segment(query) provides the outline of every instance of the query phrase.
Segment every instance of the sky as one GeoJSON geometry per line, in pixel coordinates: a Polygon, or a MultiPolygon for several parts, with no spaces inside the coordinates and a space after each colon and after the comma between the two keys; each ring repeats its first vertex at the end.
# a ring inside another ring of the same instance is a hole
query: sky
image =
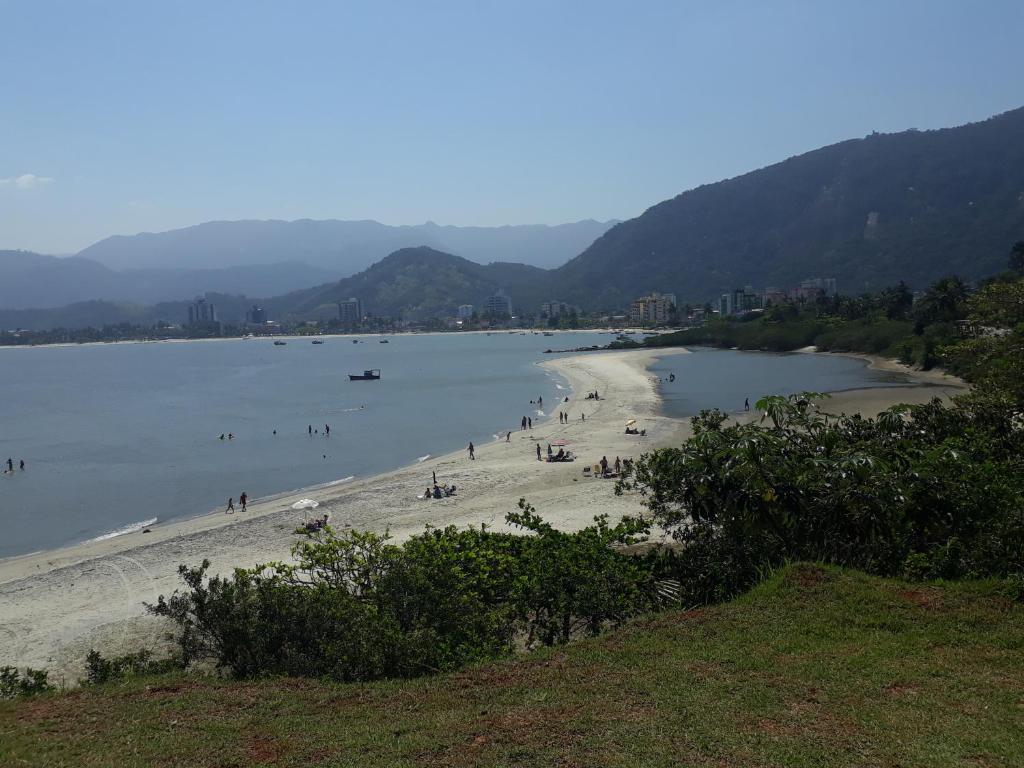
{"type": "Polygon", "coordinates": [[[946,127],[974,121],[1024,105],[1020,44],[1024,7],[1020,0],[696,1],[654,2],[417,1],[187,2],[0,0],[0,247],[70,254],[108,235],[164,230],[216,219],[295,218],[375,219],[390,224],[500,225],[633,217],[686,189],[739,174],[836,141],[879,132],[946,127]]]}

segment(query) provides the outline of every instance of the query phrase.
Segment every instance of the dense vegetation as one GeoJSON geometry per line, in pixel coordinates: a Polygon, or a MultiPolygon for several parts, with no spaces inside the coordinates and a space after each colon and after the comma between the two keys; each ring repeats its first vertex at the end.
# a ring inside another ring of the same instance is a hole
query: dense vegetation
{"type": "Polygon", "coordinates": [[[1024,714],[1019,703],[1024,684],[1024,607],[1008,602],[995,582],[920,584],[883,580],[829,567],[798,565],[780,569],[751,593],[729,603],[696,611],[670,611],[633,621],[617,631],[515,659],[416,680],[339,684],[330,681],[276,677],[243,682],[179,674],[125,680],[22,702],[0,702],[0,765],[33,767],[252,766],[438,766],[729,766],[734,768],[885,766],[1010,768],[1024,764],[1024,714]]]}
{"type": "Polygon", "coordinates": [[[1010,271],[984,281],[974,292],[958,277],[945,277],[935,282],[916,301],[904,282],[871,295],[823,297],[804,303],[784,303],[737,318],[715,318],[704,325],[644,339],[647,346],[707,345],[782,352],[813,346],[823,351],[858,352],[882,355],[926,369],[939,365],[975,383],[1003,389],[1021,398],[1021,366],[1024,359],[1024,267],[1020,267],[1024,246],[1024,240],[1015,244],[1009,256],[1010,271]]]}

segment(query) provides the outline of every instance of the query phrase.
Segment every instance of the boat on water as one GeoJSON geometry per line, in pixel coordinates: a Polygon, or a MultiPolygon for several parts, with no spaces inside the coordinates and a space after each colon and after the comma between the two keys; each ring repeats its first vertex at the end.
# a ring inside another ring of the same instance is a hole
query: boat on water
{"type": "Polygon", "coordinates": [[[350,381],[369,380],[379,380],[381,377],[381,373],[380,369],[370,369],[372,370],[367,370],[362,374],[349,374],[350,381]]]}
{"type": "Polygon", "coordinates": [[[386,339],[381,339],[380,338],[379,343],[384,344],[388,344],[390,340],[386,339]]]}
{"type": "Polygon", "coordinates": [[[315,339],[311,341],[312,344],[317,345],[321,345],[324,343],[323,340],[315,339]]]}
{"type": "Polygon", "coordinates": [[[287,344],[287,342],[280,340],[276,340],[272,343],[276,346],[283,346],[287,344]]]}
{"type": "Polygon", "coordinates": [[[358,344],[359,342],[359,340],[357,339],[353,339],[352,342],[354,344],[358,344]]]}
{"type": "Polygon", "coordinates": [[[555,335],[551,332],[545,331],[544,333],[543,331],[543,336],[549,337],[555,335]]]}

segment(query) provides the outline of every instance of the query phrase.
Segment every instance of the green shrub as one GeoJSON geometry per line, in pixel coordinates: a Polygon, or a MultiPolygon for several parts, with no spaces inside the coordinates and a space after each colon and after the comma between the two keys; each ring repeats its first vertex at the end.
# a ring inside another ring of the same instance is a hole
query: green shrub
{"type": "Polygon", "coordinates": [[[146,649],[141,649],[137,652],[112,658],[106,658],[93,648],[86,657],[86,678],[80,683],[96,685],[133,676],[165,673],[181,667],[180,661],[176,657],[156,660],[152,658],[152,652],[146,649]]]}
{"type": "Polygon", "coordinates": [[[40,670],[29,667],[23,673],[17,668],[10,666],[0,667],[0,700],[35,695],[53,690],[53,686],[48,682],[48,671],[40,670]]]}
{"type": "Polygon", "coordinates": [[[149,607],[152,613],[171,619],[177,626],[183,663],[209,658],[241,678],[272,674],[325,676],[344,681],[411,676],[450,669],[510,654],[518,637],[529,645],[562,643],[581,633],[595,633],[652,607],[657,597],[650,563],[615,551],[615,546],[633,543],[647,531],[643,524],[629,519],[610,527],[602,517],[594,525],[574,534],[560,532],[543,522],[523,500],[519,512],[509,515],[508,521],[531,532],[529,536],[475,529],[430,529],[399,546],[389,544],[386,536],[350,531],[336,534],[330,529],[307,535],[293,549],[296,564],[275,563],[250,570],[236,570],[231,577],[208,576],[209,563],[179,569],[187,588],[149,607]]]}

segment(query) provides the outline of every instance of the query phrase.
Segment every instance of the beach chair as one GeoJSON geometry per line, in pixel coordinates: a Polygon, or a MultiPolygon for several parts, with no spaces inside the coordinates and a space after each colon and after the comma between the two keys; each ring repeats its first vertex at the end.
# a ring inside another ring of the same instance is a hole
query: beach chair
{"type": "Polygon", "coordinates": [[[583,468],[583,474],[586,478],[591,476],[591,467],[588,465],[583,468]]]}

